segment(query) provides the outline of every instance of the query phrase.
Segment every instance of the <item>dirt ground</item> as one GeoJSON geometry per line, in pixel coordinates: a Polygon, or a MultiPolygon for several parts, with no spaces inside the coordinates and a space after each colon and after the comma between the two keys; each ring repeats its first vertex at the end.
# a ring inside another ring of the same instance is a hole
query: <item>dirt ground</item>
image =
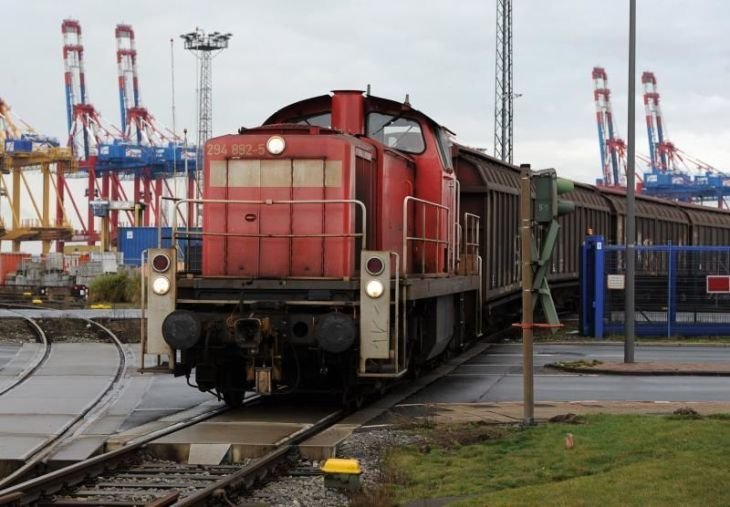
{"type": "Polygon", "coordinates": [[[0,342],[5,343],[22,343],[33,342],[37,340],[36,334],[31,330],[30,326],[26,320],[18,318],[4,318],[0,320],[0,342]]]}
{"type": "Polygon", "coordinates": [[[622,374],[633,375],[671,375],[682,374],[705,375],[730,375],[730,362],[647,362],[638,361],[634,363],[614,362],[600,362],[591,366],[568,362],[550,365],[554,368],[572,372],[587,373],[622,374]]]}
{"type": "MultiPolygon", "coordinates": [[[[730,402],[626,402],[618,401],[542,402],[536,403],[534,412],[536,421],[542,422],[559,415],[603,413],[620,414],[670,414],[681,408],[690,408],[702,415],[725,413],[730,413],[730,402]]],[[[395,420],[407,418],[435,423],[490,422],[497,423],[517,422],[523,420],[523,405],[519,402],[501,402],[499,403],[452,404],[429,404],[418,407],[409,406],[406,414],[396,407],[391,411],[395,420]]]]}
{"type": "Polygon", "coordinates": [[[105,319],[95,319],[97,322],[106,327],[111,331],[116,334],[123,343],[140,343],[140,319],[105,319]]]}

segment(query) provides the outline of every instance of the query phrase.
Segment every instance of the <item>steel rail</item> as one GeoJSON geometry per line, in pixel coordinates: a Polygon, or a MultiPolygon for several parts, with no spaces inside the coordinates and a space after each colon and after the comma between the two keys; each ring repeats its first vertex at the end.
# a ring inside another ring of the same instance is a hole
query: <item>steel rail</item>
{"type": "Polygon", "coordinates": [[[109,405],[101,402],[109,401],[109,396],[115,386],[124,378],[127,368],[126,353],[124,345],[118,337],[110,330],[104,326],[90,319],[80,318],[82,320],[101,329],[108,335],[115,346],[119,355],[119,359],[114,376],[88,406],[72,419],[63,430],[49,439],[41,450],[30,456],[22,466],[0,480],[0,488],[9,486],[26,475],[40,465],[62,445],[67,443],[75,436],[82,427],[87,417],[95,411],[99,413],[109,405]]]}
{"type": "Polygon", "coordinates": [[[0,388],[0,397],[15,388],[21,384],[44,364],[50,355],[51,349],[51,345],[45,333],[39,325],[31,318],[18,314],[23,319],[29,324],[41,341],[43,348],[35,355],[34,359],[10,384],[0,388]]]}
{"type": "Polygon", "coordinates": [[[228,489],[250,488],[259,480],[265,477],[287,460],[288,456],[297,450],[298,444],[326,430],[345,416],[346,411],[342,409],[328,415],[312,425],[297,432],[290,436],[279,447],[240,469],[240,470],[190,495],[184,497],[175,503],[169,504],[178,507],[188,507],[202,505],[207,505],[209,499],[215,499],[228,489]]]}
{"type": "MultiPolygon", "coordinates": [[[[15,485],[0,491],[0,505],[33,504],[43,497],[53,494],[67,487],[77,485],[92,477],[100,475],[106,471],[114,468],[152,441],[228,411],[229,407],[219,407],[207,412],[194,416],[189,419],[155,431],[131,441],[124,446],[114,450],[62,468],[15,485]]],[[[255,395],[244,400],[244,407],[258,400],[261,396],[255,395]]]]}

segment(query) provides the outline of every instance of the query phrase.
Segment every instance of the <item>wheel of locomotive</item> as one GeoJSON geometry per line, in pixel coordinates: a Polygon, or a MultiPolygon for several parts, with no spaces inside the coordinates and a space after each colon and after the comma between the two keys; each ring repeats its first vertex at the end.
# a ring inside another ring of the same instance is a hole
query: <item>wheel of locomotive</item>
{"type": "Polygon", "coordinates": [[[414,308],[408,323],[408,338],[406,343],[409,368],[408,374],[410,378],[415,379],[419,378],[423,373],[423,364],[418,359],[419,346],[422,342],[423,336],[423,331],[422,320],[414,308]]]}
{"type": "Polygon", "coordinates": [[[244,371],[236,367],[234,363],[229,363],[219,372],[219,379],[218,390],[226,403],[232,407],[238,407],[242,406],[247,385],[244,371]]]}
{"type": "Polygon", "coordinates": [[[226,390],[221,393],[224,401],[227,405],[233,408],[239,408],[243,406],[243,402],[244,396],[242,392],[236,391],[226,390]]]}

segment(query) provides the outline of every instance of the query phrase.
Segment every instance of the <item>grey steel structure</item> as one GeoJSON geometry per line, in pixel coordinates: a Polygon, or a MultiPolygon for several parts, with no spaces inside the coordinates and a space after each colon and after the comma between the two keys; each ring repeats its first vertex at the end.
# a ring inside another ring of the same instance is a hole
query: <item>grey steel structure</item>
{"type": "Polygon", "coordinates": [[[513,102],[514,98],[513,87],[513,54],[512,31],[512,0],[496,0],[496,46],[495,71],[494,156],[511,164],[513,160],[513,102]]]}
{"type": "Polygon", "coordinates": [[[199,78],[198,91],[198,121],[197,144],[198,148],[196,165],[198,189],[202,189],[203,161],[204,144],[212,135],[212,59],[223,50],[227,48],[231,33],[222,34],[218,32],[207,33],[202,29],[196,27],[195,31],[180,35],[184,40],[184,48],[193,52],[198,60],[199,64],[198,74],[199,78]]]}

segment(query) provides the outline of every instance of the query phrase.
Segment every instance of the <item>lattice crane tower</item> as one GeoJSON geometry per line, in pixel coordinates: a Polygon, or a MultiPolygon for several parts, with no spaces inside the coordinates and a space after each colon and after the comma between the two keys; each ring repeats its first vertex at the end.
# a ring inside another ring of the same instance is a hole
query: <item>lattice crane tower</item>
{"type": "Polygon", "coordinates": [[[198,190],[202,189],[203,159],[204,144],[212,135],[212,59],[223,50],[227,48],[231,33],[222,34],[218,32],[208,34],[197,26],[195,31],[180,36],[184,39],[184,48],[194,53],[199,62],[198,109],[198,135],[197,139],[198,151],[197,158],[198,190]]]}
{"type": "Polygon", "coordinates": [[[513,102],[515,96],[513,92],[513,58],[512,27],[512,0],[496,0],[496,47],[495,70],[494,156],[510,163],[513,163],[513,102]]]}

